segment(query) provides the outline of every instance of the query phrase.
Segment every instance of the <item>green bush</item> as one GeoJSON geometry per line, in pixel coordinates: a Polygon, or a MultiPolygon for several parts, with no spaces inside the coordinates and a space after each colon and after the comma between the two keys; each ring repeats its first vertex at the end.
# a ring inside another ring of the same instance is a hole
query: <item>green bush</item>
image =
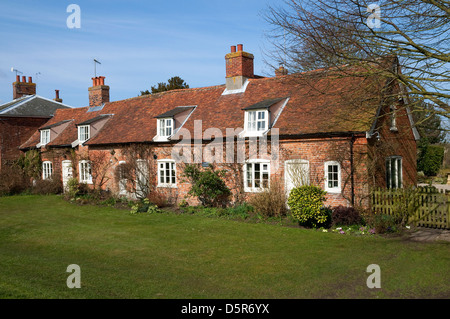
{"type": "Polygon", "coordinates": [[[306,185],[292,189],[288,198],[288,203],[292,216],[302,225],[308,227],[317,227],[322,224],[326,223],[329,216],[329,211],[322,208],[325,200],[325,194],[327,193],[317,186],[306,185]]]}
{"type": "Polygon", "coordinates": [[[224,206],[228,204],[228,199],[231,194],[231,192],[222,179],[225,174],[225,170],[214,170],[211,164],[208,169],[202,170],[196,164],[188,165],[185,168],[183,176],[188,178],[191,184],[191,188],[188,193],[189,195],[197,197],[204,207],[213,207],[224,206]]]}

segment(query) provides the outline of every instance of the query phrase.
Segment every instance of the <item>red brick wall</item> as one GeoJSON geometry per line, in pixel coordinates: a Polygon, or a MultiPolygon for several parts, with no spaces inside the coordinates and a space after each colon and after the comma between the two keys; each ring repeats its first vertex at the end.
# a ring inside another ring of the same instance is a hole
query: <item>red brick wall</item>
{"type": "Polygon", "coordinates": [[[390,129],[391,120],[389,111],[384,110],[379,119],[377,125],[380,135],[380,139],[378,142],[375,138],[371,139],[371,157],[373,158],[375,165],[374,169],[378,172],[374,183],[376,187],[386,187],[386,158],[390,156],[402,156],[403,186],[417,185],[417,145],[410,124],[406,108],[402,105],[397,105],[396,120],[397,132],[390,129]]]}
{"type": "Polygon", "coordinates": [[[89,106],[98,106],[102,105],[102,104],[110,101],[109,92],[109,86],[104,85],[101,85],[97,86],[91,87],[88,89],[89,93],[89,106]]]}
{"type": "Polygon", "coordinates": [[[226,55],[226,77],[243,76],[250,78],[254,76],[253,55],[243,51],[237,51],[239,52],[230,53],[226,55]]]}
{"type": "Polygon", "coordinates": [[[38,128],[48,121],[48,118],[19,117],[0,117],[0,159],[1,157],[0,167],[7,162],[17,159],[22,153],[19,149],[19,146],[28,140],[38,128]]]}

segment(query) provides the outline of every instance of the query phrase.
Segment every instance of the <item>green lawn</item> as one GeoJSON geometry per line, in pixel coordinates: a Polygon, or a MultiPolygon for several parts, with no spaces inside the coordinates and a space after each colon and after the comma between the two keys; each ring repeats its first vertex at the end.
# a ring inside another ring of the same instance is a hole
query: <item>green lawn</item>
{"type": "Polygon", "coordinates": [[[450,245],[446,243],[418,243],[396,238],[384,238],[379,236],[357,237],[261,223],[251,223],[201,216],[169,213],[132,215],[128,211],[96,206],[79,206],[63,201],[59,196],[14,196],[0,198],[0,298],[246,298],[450,298],[450,245]],[[66,267],[75,263],[81,267],[81,289],[69,289],[66,284],[67,276],[66,267]],[[370,274],[365,271],[369,264],[379,264],[381,271],[381,288],[369,289],[365,282],[370,274]]]}

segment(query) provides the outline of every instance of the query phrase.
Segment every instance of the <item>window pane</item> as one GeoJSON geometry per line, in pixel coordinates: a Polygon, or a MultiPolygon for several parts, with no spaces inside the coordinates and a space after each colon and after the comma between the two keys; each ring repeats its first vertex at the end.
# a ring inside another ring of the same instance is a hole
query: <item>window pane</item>
{"type": "Polygon", "coordinates": [[[253,186],[252,179],[252,164],[247,164],[247,185],[248,187],[252,187],[253,186]]]}

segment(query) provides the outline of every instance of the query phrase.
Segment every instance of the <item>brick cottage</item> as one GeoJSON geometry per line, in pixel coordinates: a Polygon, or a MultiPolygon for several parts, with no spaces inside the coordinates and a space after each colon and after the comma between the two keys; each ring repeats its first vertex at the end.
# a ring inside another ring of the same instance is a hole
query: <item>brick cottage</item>
{"type": "Polygon", "coordinates": [[[226,55],[226,83],[222,85],[175,90],[110,102],[109,90],[104,77],[93,77],[93,86],[89,88],[89,106],[75,109],[58,109],[53,118],[39,128],[30,139],[21,146],[21,150],[39,149],[43,163],[43,178],[61,178],[65,185],[71,176],[93,187],[108,190],[120,196],[139,197],[155,192],[175,203],[185,198],[191,185],[181,176],[187,161],[203,167],[210,165],[227,171],[226,181],[233,193],[232,201],[240,201],[268,186],[273,177],[281,178],[286,191],[301,184],[315,184],[327,191],[326,205],[346,205],[367,206],[371,187],[385,187],[394,188],[416,184],[416,142],[419,138],[408,109],[408,98],[403,88],[394,80],[388,80],[381,72],[400,72],[397,59],[393,58],[383,60],[379,63],[290,74],[282,67],[275,71],[275,77],[255,76],[253,65],[254,55],[243,51],[243,45],[231,46],[231,52],[226,55]]]}
{"type": "Polygon", "coordinates": [[[70,108],[70,106],[63,104],[59,96],[59,90],[55,90],[56,95],[55,99],[51,100],[43,97],[36,94],[36,83],[33,83],[32,77],[21,76],[17,75],[16,80],[13,84],[13,100],[0,105],[0,173],[3,167],[12,163],[18,159],[22,153],[18,147],[28,140],[36,131],[40,127],[51,119],[57,108],[70,108]]]}

